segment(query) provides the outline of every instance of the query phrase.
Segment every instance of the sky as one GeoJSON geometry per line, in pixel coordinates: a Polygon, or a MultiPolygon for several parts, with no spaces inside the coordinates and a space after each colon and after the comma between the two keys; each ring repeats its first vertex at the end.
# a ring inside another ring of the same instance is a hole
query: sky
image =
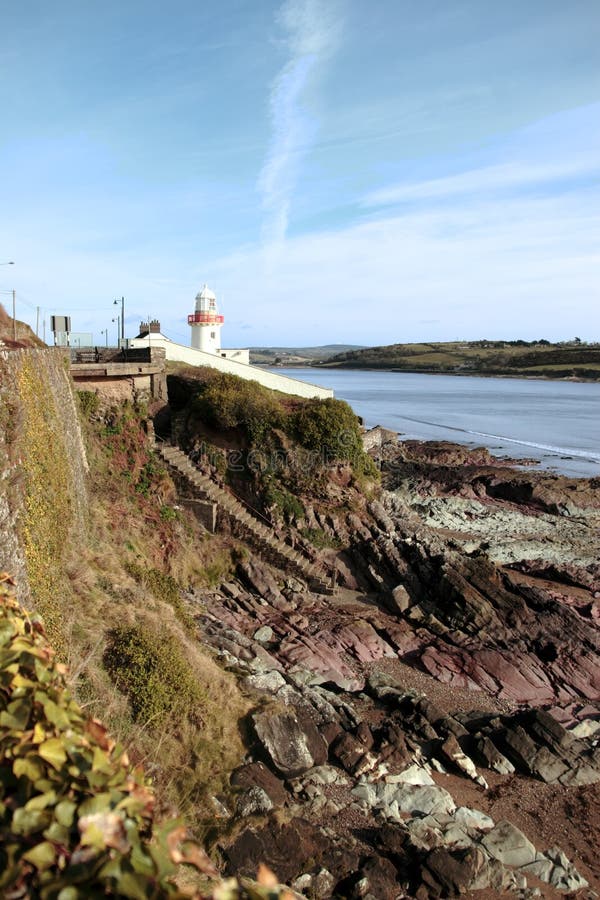
{"type": "Polygon", "coordinates": [[[336,343],[369,345],[462,339],[600,340],[600,5],[598,0],[247,0],[85,0],[29,0],[21,4],[0,0],[0,299],[9,309],[16,290],[17,317],[39,326],[53,314],[71,316],[73,331],[93,333],[93,343],[116,342],[120,298],[125,297],[126,337],[136,336],[140,320],[157,317],[166,336],[189,345],[187,317],[204,282],[215,291],[224,318],[223,346],[303,346],[336,343]]]}

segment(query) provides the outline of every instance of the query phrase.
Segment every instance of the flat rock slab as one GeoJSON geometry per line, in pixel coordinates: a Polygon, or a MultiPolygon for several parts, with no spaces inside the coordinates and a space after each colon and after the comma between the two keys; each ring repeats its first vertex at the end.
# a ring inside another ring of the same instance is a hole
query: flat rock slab
{"type": "Polygon", "coordinates": [[[436,786],[424,785],[379,783],[375,784],[364,782],[356,786],[352,791],[352,795],[362,801],[365,805],[382,810],[385,815],[392,818],[399,813],[408,813],[412,815],[443,815],[452,813],[456,806],[450,794],[442,788],[436,786]]]}

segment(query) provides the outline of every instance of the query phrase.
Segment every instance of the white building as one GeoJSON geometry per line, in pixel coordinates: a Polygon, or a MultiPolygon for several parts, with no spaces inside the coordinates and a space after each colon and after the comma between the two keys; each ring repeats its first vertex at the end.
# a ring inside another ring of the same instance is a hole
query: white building
{"type": "Polygon", "coordinates": [[[224,316],[219,314],[215,295],[205,283],[202,289],[196,296],[195,312],[187,317],[192,330],[191,347],[207,352],[220,353],[220,330],[224,322],[224,316]]]}
{"type": "Polygon", "coordinates": [[[137,337],[126,342],[130,348],[149,347],[159,347],[165,350],[166,360],[181,362],[193,366],[207,366],[249,380],[253,380],[270,389],[307,398],[325,399],[333,396],[333,390],[274,373],[249,364],[249,349],[221,349],[220,331],[224,323],[224,316],[219,313],[215,294],[205,285],[196,296],[195,311],[187,317],[192,331],[190,348],[175,342],[161,333],[159,320],[154,320],[140,324],[140,331],[137,337]]]}
{"type": "Polygon", "coordinates": [[[237,349],[231,350],[222,350],[220,332],[224,322],[224,316],[219,313],[215,294],[204,284],[202,290],[195,297],[195,312],[188,316],[188,323],[191,328],[191,347],[198,350],[219,355],[223,358],[234,358],[241,362],[249,364],[249,351],[237,349]]]}

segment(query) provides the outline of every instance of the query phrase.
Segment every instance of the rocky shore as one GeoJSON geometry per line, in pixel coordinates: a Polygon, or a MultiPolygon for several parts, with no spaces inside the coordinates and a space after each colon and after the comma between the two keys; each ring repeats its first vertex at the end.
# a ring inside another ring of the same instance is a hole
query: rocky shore
{"type": "Polygon", "coordinates": [[[337,572],[337,592],[324,596],[252,556],[240,563],[236,578],[198,601],[197,618],[205,641],[241,681],[254,701],[246,762],[231,775],[235,800],[214,797],[215,814],[225,826],[217,840],[226,871],[253,875],[259,858],[300,895],[384,898],[474,896],[596,896],[600,888],[600,744],[600,480],[572,480],[501,466],[484,451],[471,452],[451,444],[389,444],[379,451],[384,491],[361,508],[324,513],[306,507],[307,526],[318,528],[345,549],[321,551],[318,561],[337,572]]]}

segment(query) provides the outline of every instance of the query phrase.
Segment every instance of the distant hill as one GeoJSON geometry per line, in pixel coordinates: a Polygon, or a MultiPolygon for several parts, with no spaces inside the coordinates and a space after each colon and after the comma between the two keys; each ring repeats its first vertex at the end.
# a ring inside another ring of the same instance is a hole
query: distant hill
{"type": "Polygon", "coordinates": [[[324,360],[339,354],[363,349],[364,345],[331,344],[315,347],[250,347],[250,361],[255,364],[278,365],[308,365],[316,361],[324,360]]]}
{"type": "Polygon", "coordinates": [[[545,341],[534,342],[518,341],[488,341],[406,344],[401,344],[344,350],[318,364],[325,367],[380,369],[414,372],[460,374],[503,375],[600,380],[600,344],[586,344],[577,339],[572,341],[555,344],[545,341]]]}

